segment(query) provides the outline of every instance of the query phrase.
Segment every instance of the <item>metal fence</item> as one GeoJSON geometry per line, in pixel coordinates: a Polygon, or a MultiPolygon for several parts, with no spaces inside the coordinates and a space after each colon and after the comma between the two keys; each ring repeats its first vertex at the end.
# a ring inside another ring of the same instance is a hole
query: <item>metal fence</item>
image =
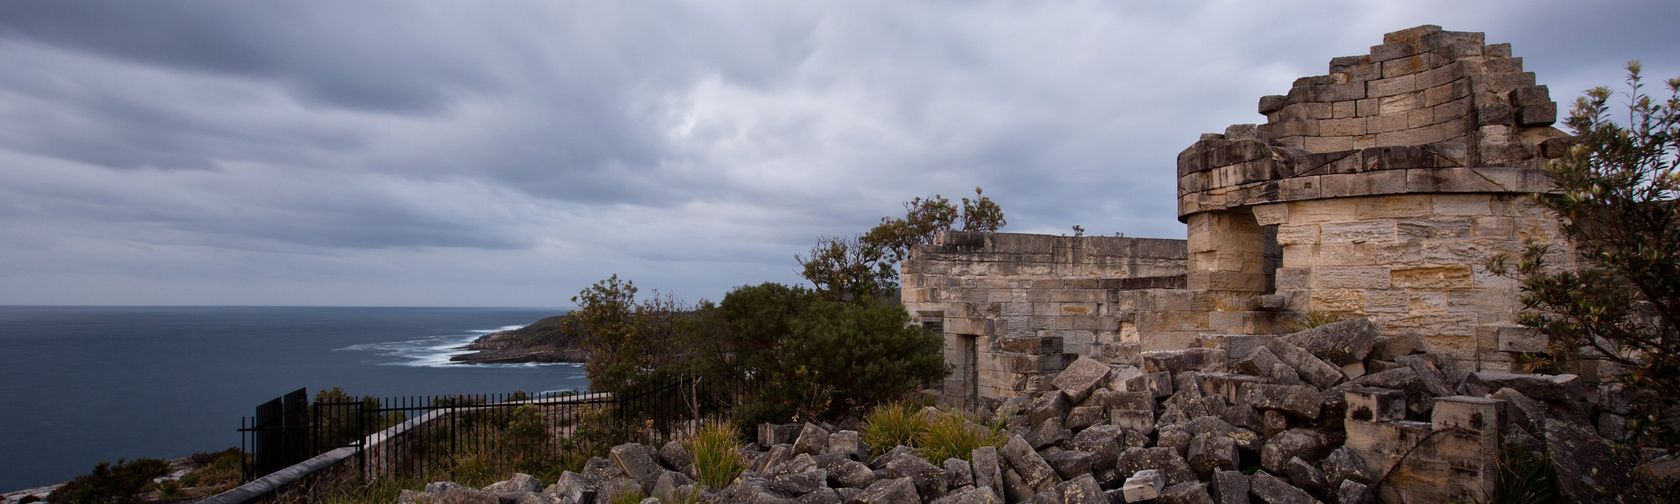
{"type": "Polygon", "coordinates": [[[477,460],[554,460],[559,457],[602,455],[606,447],[630,441],[658,445],[696,429],[700,419],[718,410],[739,388],[699,387],[694,378],[682,378],[624,393],[491,394],[352,398],[343,395],[320,397],[303,409],[301,398],[307,395],[301,389],[258,408],[258,416],[241,419],[241,446],[248,454],[245,476],[247,481],[338,448],[354,448],[358,472],[364,476],[419,475],[477,460]]]}

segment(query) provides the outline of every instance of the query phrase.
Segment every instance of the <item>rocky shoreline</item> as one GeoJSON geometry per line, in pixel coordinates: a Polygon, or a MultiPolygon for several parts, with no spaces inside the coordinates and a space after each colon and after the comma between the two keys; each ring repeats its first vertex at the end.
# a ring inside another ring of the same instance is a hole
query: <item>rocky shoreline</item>
{"type": "Polygon", "coordinates": [[[580,363],[588,361],[588,352],[559,330],[559,317],[550,317],[521,328],[484,335],[459,348],[473,352],[451,357],[450,361],[471,364],[544,363],[580,363]]]}

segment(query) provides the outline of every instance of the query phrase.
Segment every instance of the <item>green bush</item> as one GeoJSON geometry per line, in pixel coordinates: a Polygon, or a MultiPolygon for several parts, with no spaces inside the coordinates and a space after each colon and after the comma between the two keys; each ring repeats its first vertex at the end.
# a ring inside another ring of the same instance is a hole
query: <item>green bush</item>
{"type": "Polygon", "coordinates": [[[783,354],[784,368],[793,371],[782,399],[797,401],[813,416],[833,417],[854,415],[879,404],[902,399],[922,383],[943,378],[947,372],[940,349],[940,336],[910,323],[908,314],[901,306],[876,303],[865,304],[818,302],[792,324],[792,331],[783,354]]]}
{"type": "Polygon", "coordinates": [[[153,479],[167,475],[169,471],[169,463],[156,459],[137,459],[132,461],[119,460],[115,465],[105,462],[98,463],[91,473],[75,478],[53,492],[49,497],[49,502],[74,504],[109,503],[121,504],[137,502],[141,492],[145,490],[153,479]]]}
{"type": "Polygon", "coordinates": [[[912,406],[906,403],[897,402],[881,405],[871,410],[865,418],[865,422],[860,434],[862,439],[870,448],[872,455],[879,455],[899,445],[915,446],[917,440],[930,428],[929,421],[912,406]]]}
{"type": "Polygon", "coordinates": [[[707,422],[687,444],[687,448],[694,457],[695,469],[701,483],[713,488],[720,489],[725,487],[745,469],[745,462],[738,450],[741,445],[737,430],[734,426],[723,422],[707,422]]]}

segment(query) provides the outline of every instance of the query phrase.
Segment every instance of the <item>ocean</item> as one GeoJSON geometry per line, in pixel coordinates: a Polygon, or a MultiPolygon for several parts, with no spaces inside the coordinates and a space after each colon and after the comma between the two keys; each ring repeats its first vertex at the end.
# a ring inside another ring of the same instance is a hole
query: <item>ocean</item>
{"type": "Polygon", "coordinates": [[[561,312],[557,309],[497,308],[232,307],[0,307],[0,492],[56,483],[87,472],[98,462],[145,457],[168,458],[238,446],[239,417],[252,415],[255,405],[304,386],[312,397],[319,389],[337,386],[353,394],[377,396],[580,390],[588,386],[581,366],[570,364],[450,364],[453,349],[483,334],[521,326],[561,312]]]}

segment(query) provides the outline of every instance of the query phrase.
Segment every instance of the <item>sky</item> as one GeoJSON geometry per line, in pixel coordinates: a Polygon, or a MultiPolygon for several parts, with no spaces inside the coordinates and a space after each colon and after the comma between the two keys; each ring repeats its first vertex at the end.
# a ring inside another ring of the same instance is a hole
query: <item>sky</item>
{"type": "Polygon", "coordinates": [[[1004,208],[1012,232],[1109,235],[1183,238],[1175,210],[1175,157],[1202,133],[1265,120],[1256,111],[1260,96],[1285,93],[1297,77],[1325,74],[1331,57],[1364,54],[1387,32],[1424,24],[1486,33],[1489,43],[1508,42],[1563,109],[1589,86],[1621,84],[1625,60],[1642,59],[1654,90],[1680,72],[1671,26],[1680,9],[1673,1],[997,2],[946,1],[750,2],[20,1],[0,2],[0,304],[471,306],[566,306],[577,291],[613,273],[687,301],[719,298],[735,285],[800,281],[796,259],[822,237],[861,233],[917,195],[967,195],[978,185],[1004,208]]]}

